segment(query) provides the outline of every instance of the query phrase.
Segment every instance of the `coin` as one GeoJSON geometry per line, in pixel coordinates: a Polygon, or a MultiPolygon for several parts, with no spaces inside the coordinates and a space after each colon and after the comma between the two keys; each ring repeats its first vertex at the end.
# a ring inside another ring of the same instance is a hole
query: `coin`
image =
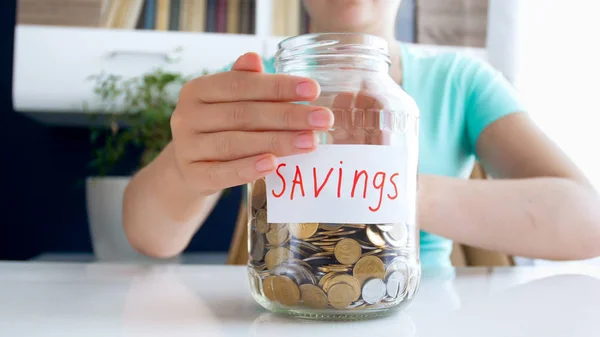
{"type": "Polygon", "coordinates": [[[376,230],[374,226],[368,226],[366,230],[366,235],[369,240],[374,246],[381,247],[385,246],[386,242],[382,237],[377,229],[376,230]]]}
{"type": "Polygon", "coordinates": [[[363,256],[374,255],[381,253],[384,250],[380,249],[376,249],[372,250],[363,254],[363,256]]]}
{"type": "Polygon", "coordinates": [[[273,290],[274,296],[278,302],[286,306],[294,306],[299,302],[300,298],[300,292],[298,286],[289,278],[285,276],[275,276],[275,278],[272,282],[273,286],[273,290]]]}
{"type": "Polygon", "coordinates": [[[290,224],[289,226],[289,230],[290,234],[296,238],[301,239],[306,239],[311,237],[317,232],[319,225],[318,223],[303,223],[299,224],[290,224]]]}
{"type": "Polygon", "coordinates": [[[347,274],[337,274],[332,277],[329,282],[328,286],[331,286],[340,283],[345,283],[349,285],[353,288],[354,294],[352,301],[355,301],[359,299],[361,295],[361,289],[359,281],[354,277],[347,274]]]}
{"type": "Polygon", "coordinates": [[[361,248],[357,241],[347,238],[338,242],[335,246],[334,254],[336,258],[339,262],[343,264],[350,265],[356,263],[359,259],[362,253],[361,248]]]}
{"type": "Polygon", "coordinates": [[[362,296],[363,300],[369,304],[375,304],[381,301],[385,297],[386,291],[386,285],[381,279],[377,278],[368,279],[364,284],[362,288],[362,296]]]}
{"type": "Polygon", "coordinates": [[[327,285],[326,287],[327,282],[331,281],[329,280],[338,274],[339,273],[334,272],[330,272],[321,277],[321,278],[318,283],[319,287],[325,289],[325,286],[328,290],[328,286],[327,285]]]}
{"type": "Polygon", "coordinates": [[[267,269],[272,270],[283,262],[292,258],[292,254],[290,250],[284,247],[278,247],[269,250],[265,256],[265,261],[267,269]]]}
{"type": "Polygon", "coordinates": [[[418,288],[419,282],[419,278],[416,274],[412,274],[414,275],[411,275],[408,281],[407,292],[407,296],[412,297],[416,292],[418,288]]]}
{"type": "Polygon", "coordinates": [[[406,279],[406,275],[398,271],[393,271],[386,279],[386,291],[389,296],[395,299],[400,296],[403,295],[406,289],[407,282],[406,279]]]}
{"type": "Polygon", "coordinates": [[[270,244],[278,246],[286,242],[289,238],[289,233],[286,225],[279,224],[270,224],[270,228],[266,235],[267,240],[270,244]]]}
{"type": "Polygon", "coordinates": [[[330,287],[327,295],[329,302],[334,308],[339,309],[344,309],[348,307],[352,303],[354,296],[354,291],[352,287],[348,284],[344,283],[339,283],[330,287]]]}
{"type": "Polygon", "coordinates": [[[274,286],[273,281],[278,277],[276,276],[269,276],[267,277],[266,277],[262,284],[263,293],[266,298],[270,301],[275,303],[276,300],[274,292],[274,286]]]}
{"type": "Polygon", "coordinates": [[[383,279],[385,275],[385,267],[383,262],[377,256],[370,255],[361,258],[354,266],[353,272],[353,276],[362,284],[369,278],[378,278],[383,279]]]}
{"type": "Polygon", "coordinates": [[[397,224],[391,231],[383,233],[383,238],[391,245],[398,248],[406,246],[408,239],[408,231],[405,225],[401,224],[397,224]]]}
{"type": "Polygon", "coordinates": [[[266,183],[264,179],[259,179],[255,181],[254,182],[252,186],[252,207],[255,209],[260,209],[264,207],[266,203],[266,183]]]}
{"type": "Polygon", "coordinates": [[[258,232],[264,234],[268,232],[269,230],[269,225],[267,219],[267,211],[264,209],[258,209],[255,215],[255,225],[258,232]]]}
{"type": "Polygon", "coordinates": [[[263,260],[264,256],[265,245],[264,240],[262,234],[256,233],[258,232],[253,232],[253,236],[251,242],[252,247],[251,251],[251,255],[252,259],[256,261],[260,261],[263,260]]]}
{"type": "Polygon", "coordinates": [[[393,224],[378,224],[376,225],[379,230],[383,232],[387,232],[393,230],[393,229],[395,225],[393,224]]]}
{"type": "Polygon", "coordinates": [[[304,284],[299,287],[301,301],[308,306],[312,308],[319,309],[324,309],[327,307],[328,299],[325,293],[319,287],[312,285],[308,284],[304,284]]]}
{"type": "Polygon", "coordinates": [[[343,225],[335,224],[325,223],[321,223],[319,226],[320,229],[327,231],[340,229],[342,226],[343,225]]]}
{"type": "Polygon", "coordinates": [[[259,291],[270,301],[289,306],[301,305],[306,308],[321,309],[330,308],[353,310],[367,310],[371,308],[382,308],[411,297],[418,287],[419,277],[418,268],[409,263],[414,257],[409,240],[410,233],[405,224],[354,224],[348,225],[307,223],[295,224],[278,223],[270,224],[265,221],[266,233],[260,233],[258,226],[258,218],[266,217],[266,209],[254,211],[253,227],[249,233],[250,239],[250,258],[247,265],[254,271],[250,274],[252,290],[259,286],[259,291]]]}
{"type": "Polygon", "coordinates": [[[344,265],[322,265],[318,267],[319,271],[327,273],[332,272],[349,272],[352,270],[352,266],[344,265]]]}
{"type": "Polygon", "coordinates": [[[272,275],[282,276],[286,276],[293,280],[297,284],[316,284],[317,282],[316,278],[311,271],[311,266],[307,263],[303,261],[299,260],[289,260],[283,262],[272,270],[272,275]]]}

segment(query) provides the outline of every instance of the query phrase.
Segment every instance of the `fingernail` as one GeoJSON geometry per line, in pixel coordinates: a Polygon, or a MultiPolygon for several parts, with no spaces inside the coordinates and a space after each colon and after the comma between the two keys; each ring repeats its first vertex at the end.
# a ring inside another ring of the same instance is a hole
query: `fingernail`
{"type": "Polygon", "coordinates": [[[256,169],[260,172],[264,172],[273,170],[275,168],[275,164],[272,158],[271,157],[267,157],[257,161],[256,165],[256,169]]]}
{"type": "Polygon", "coordinates": [[[300,149],[310,149],[316,146],[316,139],[314,134],[312,133],[305,133],[297,136],[295,140],[295,146],[300,149]]]}
{"type": "Polygon", "coordinates": [[[317,89],[315,85],[311,82],[302,82],[297,85],[296,92],[299,96],[306,97],[313,97],[317,95],[317,89]]]}
{"type": "Polygon", "coordinates": [[[329,111],[322,108],[313,111],[309,113],[308,122],[311,126],[320,128],[327,127],[332,124],[331,123],[331,114],[329,111]]]}

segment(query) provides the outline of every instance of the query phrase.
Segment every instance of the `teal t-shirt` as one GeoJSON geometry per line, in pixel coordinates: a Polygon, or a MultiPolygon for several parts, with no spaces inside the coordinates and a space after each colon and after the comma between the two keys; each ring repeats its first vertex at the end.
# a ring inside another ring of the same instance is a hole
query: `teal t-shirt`
{"type": "MultiPolygon", "coordinates": [[[[413,46],[400,43],[403,74],[403,88],[416,102],[420,110],[419,147],[419,173],[469,179],[476,157],[475,148],[478,137],[483,130],[494,121],[508,114],[525,111],[516,91],[501,73],[484,61],[461,54],[452,52],[432,54],[413,46]]],[[[424,269],[449,267],[453,241],[421,230],[420,235],[420,259],[424,269]]],[[[265,73],[275,73],[274,58],[263,59],[265,73]]]]}

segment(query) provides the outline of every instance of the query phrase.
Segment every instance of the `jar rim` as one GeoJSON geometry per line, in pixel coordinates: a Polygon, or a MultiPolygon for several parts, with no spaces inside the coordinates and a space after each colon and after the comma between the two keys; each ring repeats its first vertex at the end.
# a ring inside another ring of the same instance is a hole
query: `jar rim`
{"type": "Polygon", "coordinates": [[[307,59],[341,59],[350,56],[355,60],[362,59],[381,63],[386,65],[386,67],[390,65],[390,56],[388,52],[388,42],[382,38],[371,34],[347,32],[337,33],[314,33],[295,36],[286,38],[278,43],[278,48],[276,55],[277,64],[290,62],[296,58],[307,59]]]}
{"type": "Polygon", "coordinates": [[[286,38],[278,43],[278,50],[289,49],[319,47],[338,44],[344,44],[356,46],[363,46],[363,48],[376,49],[380,52],[386,55],[388,54],[388,44],[386,40],[378,36],[364,33],[344,32],[330,32],[326,33],[313,33],[294,36],[286,38]]]}

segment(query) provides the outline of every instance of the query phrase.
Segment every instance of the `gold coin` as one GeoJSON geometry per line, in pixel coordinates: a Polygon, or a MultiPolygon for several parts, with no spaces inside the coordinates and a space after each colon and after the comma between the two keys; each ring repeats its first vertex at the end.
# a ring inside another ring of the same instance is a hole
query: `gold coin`
{"type": "Polygon", "coordinates": [[[321,252],[313,254],[312,257],[322,257],[333,256],[334,254],[334,252],[323,251],[325,252],[321,252]]]}
{"type": "Polygon", "coordinates": [[[331,224],[323,223],[319,225],[319,227],[320,229],[325,231],[336,230],[340,229],[343,226],[341,225],[335,224],[331,224]]]}
{"type": "Polygon", "coordinates": [[[266,183],[264,179],[257,179],[252,185],[252,207],[255,209],[260,209],[264,207],[266,203],[266,183]]]}
{"type": "Polygon", "coordinates": [[[363,254],[363,256],[375,255],[380,253],[384,250],[380,249],[376,249],[372,250],[363,254]]]}
{"type": "Polygon", "coordinates": [[[282,304],[288,306],[293,306],[297,304],[300,300],[300,292],[298,286],[289,278],[285,276],[277,276],[273,281],[274,295],[277,301],[282,304]]]}
{"type": "Polygon", "coordinates": [[[326,294],[319,287],[309,284],[304,284],[299,287],[300,292],[300,296],[303,303],[312,308],[319,309],[323,309],[327,307],[328,300],[326,294]]]}
{"type": "Polygon", "coordinates": [[[323,236],[319,234],[319,235],[314,236],[310,238],[302,240],[305,242],[310,243],[318,242],[324,239],[324,238],[328,238],[325,236],[323,236]]]}
{"type": "Polygon", "coordinates": [[[272,302],[276,302],[276,300],[274,290],[274,285],[273,281],[278,277],[276,276],[269,276],[263,281],[262,285],[263,293],[265,297],[267,297],[268,300],[272,302]]]}
{"type": "Polygon", "coordinates": [[[264,234],[268,232],[269,230],[269,225],[267,219],[267,211],[264,209],[260,209],[256,212],[255,219],[255,225],[258,232],[264,234]]]}
{"type": "Polygon", "coordinates": [[[357,262],[362,254],[362,250],[358,242],[350,238],[346,238],[338,242],[335,247],[334,254],[337,260],[342,264],[351,265],[357,262]]]}
{"type": "Polygon", "coordinates": [[[367,237],[371,243],[375,246],[380,247],[385,246],[386,242],[383,238],[379,233],[379,232],[375,230],[373,226],[368,226],[366,230],[367,237]]]}
{"type": "Polygon", "coordinates": [[[329,302],[334,308],[339,309],[344,309],[348,307],[353,301],[355,294],[353,288],[349,284],[343,283],[337,283],[339,284],[332,285],[327,293],[328,298],[329,302]]]}
{"type": "Polygon", "coordinates": [[[340,241],[345,238],[341,237],[331,237],[329,238],[325,238],[319,241],[324,242],[331,242],[335,243],[340,241]]]}
{"type": "Polygon", "coordinates": [[[260,261],[263,260],[264,256],[265,245],[264,240],[262,234],[253,231],[252,235],[253,233],[251,244],[251,255],[252,259],[256,261],[260,261]]]}
{"type": "Polygon", "coordinates": [[[319,234],[323,236],[327,236],[338,233],[345,231],[341,228],[335,230],[321,231],[319,234]]]}
{"type": "Polygon", "coordinates": [[[324,289],[329,287],[327,284],[331,278],[339,274],[335,272],[330,272],[322,277],[319,281],[318,285],[322,288],[324,289]]]}
{"type": "Polygon", "coordinates": [[[354,266],[353,272],[353,276],[359,281],[361,285],[369,278],[378,278],[383,279],[385,276],[385,266],[382,260],[375,256],[371,255],[361,258],[354,266]]]}
{"type": "Polygon", "coordinates": [[[361,295],[361,286],[358,280],[354,277],[347,274],[339,274],[332,277],[329,282],[328,282],[330,286],[332,286],[339,283],[345,283],[351,286],[354,292],[354,296],[352,300],[353,302],[359,299],[361,295]]]}
{"type": "Polygon", "coordinates": [[[299,224],[290,224],[289,228],[290,234],[296,238],[301,239],[307,239],[313,236],[316,232],[318,228],[319,224],[317,223],[303,223],[299,224]]]}
{"type": "Polygon", "coordinates": [[[347,231],[341,231],[330,234],[327,234],[334,237],[337,236],[349,236],[357,233],[359,231],[357,230],[351,230],[347,231]]]}
{"type": "Polygon", "coordinates": [[[327,273],[332,272],[349,272],[352,270],[352,266],[342,265],[323,265],[318,267],[319,271],[327,273]]]}
{"type": "Polygon", "coordinates": [[[330,246],[335,246],[336,242],[325,242],[322,241],[318,242],[312,242],[312,244],[319,247],[330,246]]]}
{"type": "Polygon", "coordinates": [[[267,241],[271,244],[277,246],[285,242],[289,239],[289,233],[286,225],[280,224],[270,224],[270,228],[266,235],[267,241]]]}
{"type": "Polygon", "coordinates": [[[292,252],[288,249],[284,247],[278,247],[269,250],[265,256],[265,262],[267,269],[272,270],[283,262],[290,260],[292,257],[292,252]]]}
{"type": "Polygon", "coordinates": [[[366,228],[366,225],[364,224],[345,224],[344,227],[349,228],[362,229],[366,228]]]}

